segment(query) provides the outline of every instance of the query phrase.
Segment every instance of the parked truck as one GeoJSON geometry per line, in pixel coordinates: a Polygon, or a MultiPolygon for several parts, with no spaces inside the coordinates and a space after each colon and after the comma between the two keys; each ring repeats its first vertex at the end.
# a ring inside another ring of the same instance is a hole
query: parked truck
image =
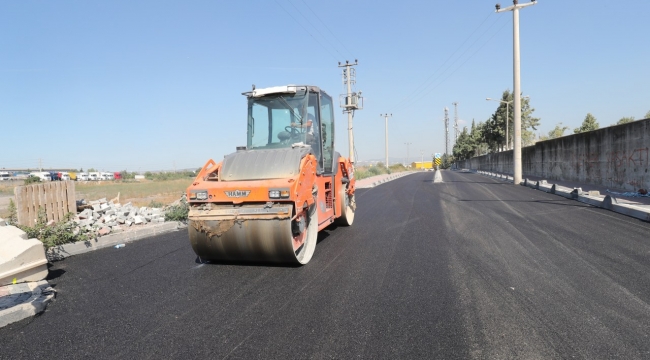
{"type": "Polygon", "coordinates": [[[51,174],[48,172],[32,172],[28,174],[30,175],[29,176],[37,177],[38,178],[42,181],[51,181],[51,174]]]}

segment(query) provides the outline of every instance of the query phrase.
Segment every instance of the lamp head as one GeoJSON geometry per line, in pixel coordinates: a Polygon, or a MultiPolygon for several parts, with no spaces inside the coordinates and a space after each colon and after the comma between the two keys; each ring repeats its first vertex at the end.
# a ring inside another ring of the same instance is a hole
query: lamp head
{"type": "Polygon", "coordinates": [[[501,7],[501,6],[498,2],[495,6],[496,10],[499,11],[501,7]]]}

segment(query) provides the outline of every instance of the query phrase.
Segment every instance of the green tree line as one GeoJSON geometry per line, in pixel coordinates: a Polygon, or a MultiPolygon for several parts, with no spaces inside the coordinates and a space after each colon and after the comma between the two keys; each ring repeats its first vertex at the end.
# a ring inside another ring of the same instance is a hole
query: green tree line
{"type": "MultiPolygon", "coordinates": [[[[573,129],[574,134],[582,133],[599,129],[600,127],[599,123],[594,115],[590,113],[588,113],[583,120],[580,127],[573,129]]],[[[563,136],[565,131],[569,130],[569,127],[563,126],[561,122],[556,125],[554,129],[550,131],[547,135],[542,135],[538,138],[541,141],[553,139],[563,136]]],[[[635,121],[634,115],[629,117],[623,117],[611,126],[624,124],[629,123],[635,121]]],[[[645,114],[644,119],[650,119],[650,110],[645,114]]]]}
{"type": "MultiPolygon", "coordinates": [[[[457,140],[453,148],[453,159],[443,159],[443,163],[452,162],[456,160],[463,160],[488,153],[502,151],[513,147],[514,128],[513,93],[506,89],[502,95],[500,103],[494,113],[487,119],[483,122],[476,123],[473,119],[470,129],[464,127],[457,140]]],[[[540,119],[533,116],[535,109],[531,107],[529,98],[521,98],[521,110],[522,146],[528,146],[534,144],[536,141],[535,131],[540,123],[540,119]]]]}
{"type": "MultiPolygon", "coordinates": [[[[473,120],[470,128],[464,127],[453,148],[453,154],[443,156],[443,169],[455,161],[468,159],[472,157],[505,150],[513,148],[514,128],[513,94],[507,89],[502,95],[499,105],[493,114],[486,121],[477,123],[473,120]],[[508,129],[506,140],[506,125],[508,129]]],[[[567,126],[563,126],[562,122],[558,123],[547,135],[536,136],[534,132],[540,124],[540,119],[533,116],[535,109],[530,106],[530,99],[521,97],[521,104],[522,146],[529,146],[539,141],[548,140],[564,136],[566,131],[571,129],[567,126]]],[[[588,113],[579,127],[572,130],[574,134],[597,130],[600,126],[594,114],[588,113]]],[[[618,125],[635,121],[635,117],[623,117],[613,125],[618,125]]],[[[650,118],[650,110],[644,116],[645,120],[650,118]]]]}

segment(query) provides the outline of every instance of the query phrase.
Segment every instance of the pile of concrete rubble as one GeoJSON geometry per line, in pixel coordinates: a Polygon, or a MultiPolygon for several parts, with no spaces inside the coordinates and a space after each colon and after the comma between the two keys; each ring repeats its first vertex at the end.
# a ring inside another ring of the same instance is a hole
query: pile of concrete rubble
{"type": "Polygon", "coordinates": [[[104,198],[99,200],[87,202],[84,200],[77,201],[77,207],[81,210],[74,219],[80,229],[95,233],[100,236],[115,232],[126,230],[130,227],[146,225],[150,223],[161,223],[165,221],[164,209],[160,208],[137,207],[129,203],[123,205],[112,201],[108,201],[104,198]]]}

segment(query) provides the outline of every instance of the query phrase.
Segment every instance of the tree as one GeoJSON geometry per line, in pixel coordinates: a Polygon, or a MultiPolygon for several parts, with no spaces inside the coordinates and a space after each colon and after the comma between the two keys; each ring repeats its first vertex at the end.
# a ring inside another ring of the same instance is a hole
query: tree
{"type": "Polygon", "coordinates": [[[135,179],[135,172],[129,172],[126,170],[124,170],[120,172],[121,177],[125,180],[130,179],[135,179]]]}
{"type": "Polygon", "coordinates": [[[454,157],[445,153],[445,154],[442,155],[440,168],[443,169],[447,169],[451,167],[451,166],[455,161],[454,157]]]}
{"type": "Polygon", "coordinates": [[[522,146],[529,146],[535,144],[535,134],[534,132],[540,124],[541,119],[539,118],[533,117],[533,112],[536,110],[530,106],[530,98],[522,98],[521,114],[522,126],[522,146]]]}
{"type": "MultiPolygon", "coordinates": [[[[505,126],[508,125],[508,135],[510,144],[514,144],[514,110],[513,101],[514,95],[509,90],[505,90],[502,95],[501,102],[493,115],[487,122],[486,135],[485,142],[490,145],[491,149],[495,150],[499,148],[508,148],[505,137],[505,126]],[[506,114],[508,119],[506,122],[506,114]]],[[[533,130],[536,130],[540,123],[540,118],[533,117],[533,112],[536,110],[530,106],[530,99],[521,97],[521,132],[522,146],[532,145],[535,141],[535,135],[533,130]]]]}
{"type": "Polygon", "coordinates": [[[89,172],[97,172],[97,170],[93,168],[89,168],[88,171],[89,172]]]}
{"type": "Polygon", "coordinates": [[[561,127],[562,123],[563,122],[559,122],[553,130],[549,131],[548,135],[548,139],[553,139],[558,138],[564,136],[564,132],[570,128],[566,126],[561,127]]]}
{"type": "Polygon", "coordinates": [[[481,122],[475,125],[473,120],[470,135],[474,141],[475,149],[474,156],[478,156],[483,155],[488,153],[489,149],[488,145],[484,139],[485,123],[481,122]]]}
{"type": "Polygon", "coordinates": [[[648,111],[645,115],[644,119],[645,118],[646,119],[650,119],[650,111],[648,111]]]}
{"type": "Polygon", "coordinates": [[[617,125],[633,122],[636,119],[633,116],[631,117],[624,117],[619,120],[616,124],[617,125]]]}
{"type": "Polygon", "coordinates": [[[583,121],[581,126],[578,128],[574,129],[574,133],[576,134],[595,130],[599,128],[599,125],[596,118],[590,113],[588,113],[583,121]]]}
{"type": "Polygon", "coordinates": [[[474,142],[469,133],[466,126],[464,127],[455,144],[453,148],[453,155],[456,160],[465,160],[471,158],[474,154],[475,150],[475,146],[474,142]]]}

